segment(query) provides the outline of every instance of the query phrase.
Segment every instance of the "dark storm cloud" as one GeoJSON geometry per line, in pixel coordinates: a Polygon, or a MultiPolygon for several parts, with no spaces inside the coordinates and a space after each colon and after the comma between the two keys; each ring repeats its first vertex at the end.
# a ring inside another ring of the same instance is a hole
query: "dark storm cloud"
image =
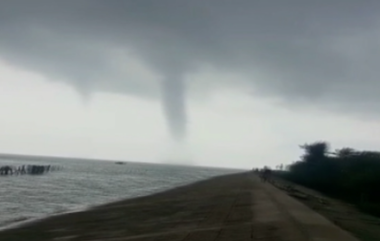
{"type": "MultiPolygon", "coordinates": [[[[106,91],[119,91],[144,95],[154,94],[146,83],[124,77],[121,67],[116,65],[110,49],[128,49],[141,58],[161,77],[164,83],[180,81],[177,87],[183,86],[183,77],[204,64],[209,64],[226,71],[243,73],[250,77],[252,84],[260,94],[281,96],[285,101],[315,101],[354,104],[363,107],[378,100],[380,50],[379,39],[380,2],[376,0],[338,0],[307,1],[303,0],[233,0],[123,0],[1,0],[0,5],[0,55],[8,61],[70,83],[82,89],[103,88],[101,83],[108,82],[106,91]]],[[[182,98],[174,109],[183,107],[184,90],[172,87],[170,101],[164,98],[165,104],[182,98]]]]}

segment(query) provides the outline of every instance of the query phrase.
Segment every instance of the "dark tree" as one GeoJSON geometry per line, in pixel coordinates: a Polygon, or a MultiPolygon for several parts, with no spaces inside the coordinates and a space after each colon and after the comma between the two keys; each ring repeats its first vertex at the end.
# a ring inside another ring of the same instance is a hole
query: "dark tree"
{"type": "Polygon", "coordinates": [[[343,148],[334,152],[329,152],[329,144],[325,142],[316,142],[311,144],[305,144],[300,146],[304,152],[300,161],[295,162],[287,167],[285,171],[278,171],[277,174],[288,180],[317,190],[327,194],[356,204],[364,210],[380,216],[380,153],[373,151],[358,151],[352,148],[343,148]]]}

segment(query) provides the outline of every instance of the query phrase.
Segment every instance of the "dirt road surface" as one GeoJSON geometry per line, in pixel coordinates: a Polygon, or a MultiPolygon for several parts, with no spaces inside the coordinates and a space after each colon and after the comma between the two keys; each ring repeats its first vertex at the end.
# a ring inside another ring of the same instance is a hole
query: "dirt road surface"
{"type": "Polygon", "coordinates": [[[358,240],[303,204],[270,184],[260,182],[253,173],[243,173],[219,177],[170,190],[165,192],[140,198],[122,201],[97,207],[91,210],[54,217],[17,228],[0,232],[0,241],[45,241],[49,240],[98,241],[220,241],[336,241],[356,241],[358,240]]]}

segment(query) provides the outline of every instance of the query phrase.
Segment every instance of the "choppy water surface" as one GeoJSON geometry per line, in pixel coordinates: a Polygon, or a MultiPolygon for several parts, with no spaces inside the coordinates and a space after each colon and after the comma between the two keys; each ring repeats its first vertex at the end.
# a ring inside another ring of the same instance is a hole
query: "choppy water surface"
{"type": "Polygon", "coordinates": [[[123,165],[118,165],[112,162],[88,161],[79,160],[63,161],[15,161],[0,159],[0,165],[8,165],[43,164],[60,165],[64,169],[39,176],[26,175],[22,176],[0,176],[0,227],[16,222],[62,212],[79,208],[83,208],[116,200],[135,197],[149,194],[196,181],[219,175],[236,172],[236,170],[162,165],[130,163],[123,165]]]}

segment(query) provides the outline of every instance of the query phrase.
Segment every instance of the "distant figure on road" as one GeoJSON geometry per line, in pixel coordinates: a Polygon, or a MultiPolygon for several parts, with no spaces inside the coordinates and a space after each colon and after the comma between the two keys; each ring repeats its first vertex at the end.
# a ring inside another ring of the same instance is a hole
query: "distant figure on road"
{"type": "Polygon", "coordinates": [[[266,182],[269,180],[270,180],[270,179],[272,172],[269,168],[265,167],[262,171],[260,177],[261,177],[261,181],[266,182]]]}

